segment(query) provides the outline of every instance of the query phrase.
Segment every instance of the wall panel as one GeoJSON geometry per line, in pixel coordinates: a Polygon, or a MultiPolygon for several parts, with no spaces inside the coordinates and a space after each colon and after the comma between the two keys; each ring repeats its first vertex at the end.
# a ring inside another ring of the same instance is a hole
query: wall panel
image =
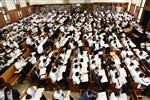
{"type": "Polygon", "coordinates": [[[3,17],[2,13],[0,13],[0,27],[2,27],[6,24],[5,22],[4,15],[3,17]]]}
{"type": "Polygon", "coordinates": [[[134,15],[135,5],[136,4],[131,4],[131,6],[129,12],[130,14],[134,15]]]}
{"type": "Polygon", "coordinates": [[[147,32],[148,30],[150,33],[150,18],[149,20],[147,28],[147,32]]]}
{"type": "Polygon", "coordinates": [[[140,11],[140,7],[136,6],[136,8],[134,16],[136,20],[138,19],[139,11],[140,11]]]}
{"type": "Polygon", "coordinates": [[[29,15],[30,15],[28,8],[29,7],[22,7],[21,9],[23,16],[24,17],[25,17],[29,15]]]}
{"type": "Polygon", "coordinates": [[[10,15],[10,20],[13,22],[18,20],[19,19],[16,8],[15,10],[8,11],[9,17],[10,15]]]}

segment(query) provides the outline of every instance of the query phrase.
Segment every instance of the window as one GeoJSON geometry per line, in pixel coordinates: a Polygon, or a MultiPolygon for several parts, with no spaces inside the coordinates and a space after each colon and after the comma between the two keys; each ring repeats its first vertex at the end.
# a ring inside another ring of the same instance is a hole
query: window
{"type": "Polygon", "coordinates": [[[22,16],[22,11],[20,9],[18,12],[19,17],[21,18],[22,16]]]}
{"type": "Polygon", "coordinates": [[[7,15],[4,15],[5,22],[6,21],[8,21],[8,19],[7,15]]]}
{"type": "Polygon", "coordinates": [[[0,8],[3,7],[1,0],[0,1],[0,8]]]}
{"type": "Polygon", "coordinates": [[[14,0],[14,3],[17,4],[19,3],[18,0],[14,0]]]}

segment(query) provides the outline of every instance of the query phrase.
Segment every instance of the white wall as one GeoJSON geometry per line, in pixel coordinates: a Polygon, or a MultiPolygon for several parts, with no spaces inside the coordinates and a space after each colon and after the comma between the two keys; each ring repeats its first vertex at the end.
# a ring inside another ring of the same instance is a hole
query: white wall
{"type": "Polygon", "coordinates": [[[19,0],[20,4],[20,7],[25,7],[26,5],[27,7],[26,2],[25,0],[19,0]]]}
{"type": "Polygon", "coordinates": [[[129,2],[131,0],[91,0],[91,2],[129,2]]]}
{"type": "Polygon", "coordinates": [[[137,0],[136,4],[139,8],[140,7],[142,0],[137,0]]]}
{"type": "MultiPolygon", "coordinates": [[[[130,2],[130,0],[29,0],[31,5],[38,4],[57,4],[70,3],[88,3],[101,2],[130,2]]],[[[137,0],[135,0],[135,1],[136,1],[137,0]]]]}
{"type": "Polygon", "coordinates": [[[85,3],[86,0],[69,0],[69,3],[85,3]]]}
{"type": "Polygon", "coordinates": [[[136,4],[137,0],[131,0],[132,5],[133,4],[136,4]]]}
{"type": "Polygon", "coordinates": [[[8,10],[12,10],[17,8],[16,7],[13,0],[5,0],[5,3],[8,10]]]}
{"type": "Polygon", "coordinates": [[[63,4],[65,2],[62,0],[30,0],[30,4],[32,5],[37,4],[63,4]]]}

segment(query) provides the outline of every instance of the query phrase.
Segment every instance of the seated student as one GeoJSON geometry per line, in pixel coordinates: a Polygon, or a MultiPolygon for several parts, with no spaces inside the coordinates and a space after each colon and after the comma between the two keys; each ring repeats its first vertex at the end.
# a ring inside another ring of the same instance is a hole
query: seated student
{"type": "Polygon", "coordinates": [[[32,37],[30,36],[28,36],[26,40],[26,44],[30,47],[32,47],[33,43],[34,44],[32,40],[32,37]]]}
{"type": "Polygon", "coordinates": [[[91,71],[93,82],[94,80],[96,84],[100,87],[101,91],[105,91],[108,87],[107,83],[103,82],[105,83],[101,82],[103,76],[100,76],[98,75],[99,71],[98,73],[99,69],[97,66],[93,71],[92,69],[92,73],[91,71]]]}
{"type": "Polygon", "coordinates": [[[92,65],[91,63],[90,69],[92,70],[96,68],[96,64],[95,60],[92,60],[92,65]]]}
{"type": "Polygon", "coordinates": [[[112,77],[112,79],[113,83],[117,83],[116,84],[115,88],[118,89],[120,89],[122,86],[123,85],[121,79],[120,81],[120,76],[118,72],[116,72],[115,75],[115,77],[112,77]]]}
{"type": "Polygon", "coordinates": [[[57,88],[56,88],[53,93],[53,96],[54,100],[64,100],[64,93],[61,89],[57,88]]]}
{"type": "Polygon", "coordinates": [[[53,68],[52,71],[51,70],[49,76],[53,84],[54,83],[57,81],[57,69],[55,68],[53,68]]]}
{"type": "Polygon", "coordinates": [[[18,90],[9,88],[5,88],[5,100],[19,100],[20,94],[18,90]]]}
{"type": "Polygon", "coordinates": [[[145,75],[142,73],[140,73],[139,76],[137,76],[133,77],[134,82],[140,84],[142,88],[143,86],[144,89],[150,85],[150,82],[146,82],[144,81],[145,75]]]}
{"type": "Polygon", "coordinates": [[[26,64],[25,60],[21,57],[19,57],[17,61],[16,63],[15,61],[15,67],[17,71],[24,69],[23,68],[26,64]]]}
{"type": "Polygon", "coordinates": [[[80,77],[79,72],[74,72],[76,73],[73,73],[72,77],[73,81],[73,84],[75,84],[79,85],[80,83],[80,77]]]}
{"type": "Polygon", "coordinates": [[[26,95],[21,99],[24,100],[33,100],[32,96],[28,94],[26,95]]]}
{"type": "Polygon", "coordinates": [[[37,52],[38,54],[42,54],[44,50],[43,46],[46,42],[48,39],[48,35],[40,44],[37,48],[37,52]]]}
{"type": "Polygon", "coordinates": [[[35,94],[37,90],[37,86],[34,85],[30,87],[27,89],[27,94],[33,96],[31,97],[35,97],[35,94]]]}
{"type": "Polygon", "coordinates": [[[46,66],[46,59],[42,59],[44,60],[40,61],[39,66],[39,68],[45,68],[46,66]]]}
{"type": "Polygon", "coordinates": [[[35,52],[32,52],[30,56],[29,61],[33,66],[36,62],[37,61],[35,56],[35,52]]]}
{"type": "Polygon", "coordinates": [[[78,98],[78,100],[97,100],[95,99],[99,96],[98,95],[95,91],[91,90],[87,90],[83,95],[78,98]]]}
{"type": "Polygon", "coordinates": [[[0,85],[0,100],[5,100],[5,94],[4,89],[5,91],[5,86],[1,84],[0,85]]]}
{"type": "Polygon", "coordinates": [[[131,76],[134,77],[139,76],[140,73],[142,73],[139,67],[136,68],[132,70],[131,71],[131,76]]]}
{"type": "Polygon", "coordinates": [[[112,100],[129,100],[130,96],[129,97],[125,94],[127,93],[123,93],[119,90],[115,90],[115,91],[111,93],[109,99],[112,100]]]}
{"type": "Polygon", "coordinates": [[[119,100],[120,92],[116,90],[115,92],[112,92],[109,98],[111,100],[119,100]]]}

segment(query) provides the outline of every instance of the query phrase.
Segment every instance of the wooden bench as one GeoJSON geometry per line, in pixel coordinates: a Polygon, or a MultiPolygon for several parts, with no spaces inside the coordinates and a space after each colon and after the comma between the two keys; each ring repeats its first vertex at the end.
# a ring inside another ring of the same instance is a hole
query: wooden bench
{"type": "Polygon", "coordinates": [[[8,68],[0,77],[3,81],[5,84],[14,85],[17,81],[19,79],[19,75],[15,73],[16,70],[14,64],[8,68]]]}
{"type": "Polygon", "coordinates": [[[24,59],[28,58],[30,55],[32,51],[30,50],[32,49],[27,49],[22,56],[24,59]]]}
{"type": "Polygon", "coordinates": [[[26,49],[27,47],[27,46],[26,42],[24,42],[20,44],[20,47],[26,49]]]}

